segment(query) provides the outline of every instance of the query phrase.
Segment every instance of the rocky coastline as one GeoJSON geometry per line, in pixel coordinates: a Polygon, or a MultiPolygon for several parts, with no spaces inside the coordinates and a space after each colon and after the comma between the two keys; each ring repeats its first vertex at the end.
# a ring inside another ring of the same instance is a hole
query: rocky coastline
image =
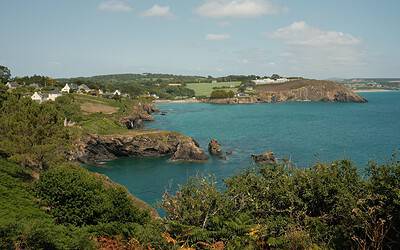
{"type": "Polygon", "coordinates": [[[202,102],[214,104],[240,104],[263,103],[294,102],[342,102],[365,103],[367,100],[343,85],[331,81],[317,80],[296,80],[284,83],[274,84],[264,84],[255,86],[254,93],[250,96],[216,99],[203,99],[202,102]]]}
{"type": "Polygon", "coordinates": [[[87,164],[93,164],[97,165],[103,162],[116,159],[120,157],[154,157],[171,156],[171,161],[179,161],[200,162],[205,161],[209,158],[193,138],[173,132],[163,131],[133,131],[129,133],[114,135],[89,135],[80,140],[75,143],[74,148],[70,154],[70,160],[72,160],[87,164]]]}

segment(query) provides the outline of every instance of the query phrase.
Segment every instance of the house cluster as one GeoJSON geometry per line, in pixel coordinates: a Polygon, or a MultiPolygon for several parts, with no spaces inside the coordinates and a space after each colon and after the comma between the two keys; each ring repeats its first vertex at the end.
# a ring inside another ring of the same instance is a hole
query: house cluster
{"type": "Polygon", "coordinates": [[[290,80],[288,79],[283,77],[277,78],[273,78],[267,77],[269,78],[258,79],[251,81],[253,82],[257,85],[267,84],[282,83],[287,82],[290,80]]]}
{"type": "MultiPolygon", "coordinates": [[[[36,90],[30,97],[31,99],[40,103],[47,101],[55,101],[59,97],[63,95],[63,93],[76,93],[89,94],[98,96],[102,96],[108,98],[114,98],[115,96],[128,97],[130,96],[127,94],[123,94],[120,90],[116,90],[111,92],[104,92],[100,89],[91,89],[85,84],[78,85],[73,83],[67,83],[61,90],[55,89],[50,91],[42,92],[40,86],[37,84],[30,84],[29,86],[36,90]]],[[[15,82],[9,82],[5,85],[9,88],[7,89],[13,90],[22,86],[15,82]]]]}

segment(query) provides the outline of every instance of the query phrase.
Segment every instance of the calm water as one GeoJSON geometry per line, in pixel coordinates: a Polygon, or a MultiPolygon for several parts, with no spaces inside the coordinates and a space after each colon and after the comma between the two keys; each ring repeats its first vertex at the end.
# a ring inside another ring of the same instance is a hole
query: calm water
{"type": "Polygon", "coordinates": [[[289,158],[299,166],[307,166],[318,161],[328,161],[345,158],[350,159],[357,163],[360,169],[364,168],[369,160],[385,161],[390,158],[393,151],[400,148],[400,92],[389,92],[385,93],[367,93],[363,94],[370,102],[365,104],[321,103],[293,103],[271,104],[236,105],[186,104],[167,104],[159,105],[160,110],[167,111],[167,116],[156,116],[156,121],[148,124],[147,127],[178,131],[195,138],[205,150],[210,139],[215,138],[221,143],[225,151],[234,151],[226,161],[212,158],[205,164],[175,163],[168,162],[168,158],[152,159],[140,159],[124,158],[110,162],[102,168],[93,167],[89,169],[105,174],[115,181],[126,186],[136,196],[153,205],[161,199],[162,193],[166,190],[175,190],[178,185],[185,182],[191,176],[209,174],[215,175],[217,179],[221,180],[244,169],[253,166],[249,155],[271,150],[280,158],[289,158]]]}

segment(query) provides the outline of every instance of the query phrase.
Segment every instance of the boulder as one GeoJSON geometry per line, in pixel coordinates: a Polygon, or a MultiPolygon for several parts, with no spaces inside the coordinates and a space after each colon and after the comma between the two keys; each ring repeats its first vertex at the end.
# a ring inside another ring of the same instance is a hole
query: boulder
{"type": "Polygon", "coordinates": [[[211,140],[208,145],[208,150],[211,155],[221,156],[222,155],[222,151],[221,146],[217,140],[215,139],[211,139],[211,140]]]}
{"type": "Polygon", "coordinates": [[[268,151],[264,153],[259,155],[253,155],[251,156],[255,163],[260,164],[276,164],[277,162],[276,158],[273,152],[269,151],[268,151]]]}
{"type": "Polygon", "coordinates": [[[204,151],[200,148],[197,142],[192,139],[193,140],[188,140],[182,141],[178,144],[177,148],[171,159],[173,161],[187,161],[191,162],[202,161],[206,161],[208,158],[204,151]]]}

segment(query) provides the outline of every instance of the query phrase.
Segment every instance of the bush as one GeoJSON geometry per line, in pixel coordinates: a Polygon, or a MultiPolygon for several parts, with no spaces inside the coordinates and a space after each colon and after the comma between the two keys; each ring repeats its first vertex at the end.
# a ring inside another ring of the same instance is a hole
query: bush
{"type": "Polygon", "coordinates": [[[362,179],[351,162],[345,160],[326,164],[318,164],[308,169],[300,169],[277,165],[263,166],[232,177],[225,181],[226,187],[221,191],[217,191],[215,183],[204,178],[191,180],[174,195],[166,194],[163,201],[163,207],[167,213],[166,219],[168,232],[179,240],[188,243],[188,246],[197,246],[200,242],[213,243],[223,241],[227,247],[232,249],[241,248],[265,249],[276,248],[283,249],[329,248],[340,249],[361,248],[365,249],[400,248],[399,232],[400,204],[400,163],[395,161],[389,164],[380,166],[371,164],[368,179],[362,179]]]}
{"type": "Polygon", "coordinates": [[[36,193],[45,205],[49,207],[51,215],[55,218],[58,223],[77,226],[94,225],[101,223],[118,222],[122,223],[129,222],[144,223],[150,220],[149,213],[134,206],[127,191],[121,187],[109,184],[107,188],[105,181],[100,177],[94,175],[82,168],[73,166],[61,166],[50,170],[44,173],[39,181],[36,185],[36,193]]]}

